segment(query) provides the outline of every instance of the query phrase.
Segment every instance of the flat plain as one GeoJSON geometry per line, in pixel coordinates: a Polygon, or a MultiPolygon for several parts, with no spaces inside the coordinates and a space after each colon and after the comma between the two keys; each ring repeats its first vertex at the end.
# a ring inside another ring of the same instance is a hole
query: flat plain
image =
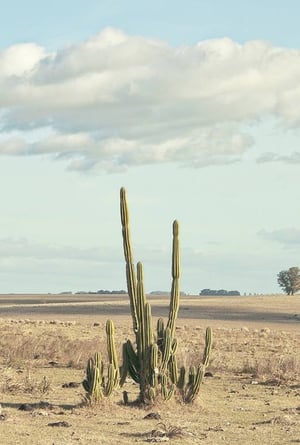
{"type": "MultiPolygon", "coordinates": [[[[81,383],[84,377],[87,359],[97,351],[106,352],[105,321],[112,318],[115,325],[118,352],[123,342],[133,337],[128,295],[100,295],[96,294],[72,295],[0,295],[0,445],[16,445],[125,444],[165,441],[190,444],[245,444],[276,445],[300,443],[300,296],[277,295],[242,297],[212,297],[182,296],[176,331],[179,362],[184,365],[197,364],[202,358],[205,328],[212,325],[214,338],[211,361],[197,400],[189,406],[174,398],[169,402],[159,402],[146,410],[133,404],[139,388],[130,380],[109,399],[105,399],[97,408],[84,405],[84,391],[81,383]],[[129,403],[126,407],[123,402],[123,389],[128,393],[129,403]]],[[[151,304],[154,321],[159,317],[167,318],[169,301],[168,296],[151,296],[147,297],[151,304]]]]}

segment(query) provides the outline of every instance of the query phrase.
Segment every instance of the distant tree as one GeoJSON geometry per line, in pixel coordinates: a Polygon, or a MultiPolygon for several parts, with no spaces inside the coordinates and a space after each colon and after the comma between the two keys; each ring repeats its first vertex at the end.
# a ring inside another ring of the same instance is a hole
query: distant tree
{"type": "Polygon", "coordinates": [[[214,295],[214,291],[215,293],[214,289],[213,291],[210,289],[202,289],[200,293],[200,295],[204,295],[206,296],[210,295],[214,295]]]}
{"type": "Polygon", "coordinates": [[[297,267],[292,267],[287,270],[280,271],[277,276],[277,280],[279,285],[283,290],[283,291],[289,295],[293,295],[300,290],[300,269],[297,267]]]}
{"type": "Polygon", "coordinates": [[[226,291],[228,290],[222,289],[217,290],[213,289],[202,289],[199,295],[210,296],[239,296],[240,294],[240,292],[236,290],[226,291]]]}
{"type": "Polygon", "coordinates": [[[228,291],[227,295],[228,294],[230,296],[240,296],[240,292],[236,290],[231,290],[233,291],[228,291]]]}

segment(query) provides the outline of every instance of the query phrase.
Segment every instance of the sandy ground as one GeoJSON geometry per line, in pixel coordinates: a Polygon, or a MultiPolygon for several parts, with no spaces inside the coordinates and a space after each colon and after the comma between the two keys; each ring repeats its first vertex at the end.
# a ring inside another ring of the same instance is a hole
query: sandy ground
{"type": "MultiPolygon", "coordinates": [[[[222,327],[226,326],[237,327],[250,326],[254,328],[268,327],[285,330],[298,330],[300,321],[300,295],[292,296],[279,295],[275,296],[231,297],[212,297],[186,296],[182,297],[178,318],[178,325],[187,322],[192,325],[209,325],[222,327]]],[[[96,321],[116,317],[126,320],[130,317],[130,309],[127,295],[51,295],[0,295],[0,318],[14,318],[71,320],[84,322],[92,319],[96,321]]],[[[147,298],[152,307],[152,313],[154,317],[167,317],[169,301],[168,297],[151,295],[147,298]]]]}
{"type": "MultiPolygon", "coordinates": [[[[121,393],[125,387],[131,401],[137,396],[138,387],[130,381],[99,407],[93,409],[81,406],[84,393],[81,383],[85,374],[86,359],[96,351],[106,349],[105,322],[110,317],[116,325],[116,340],[119,350],[123,340],[133,335],[127,295],[0,295],[0,445],[80,445],[101,444],[108,445],[168,441],[176,443],[214,445],[292,445],[300,442],[300,296],[205,297],[189,296],[182,297],[176,332],[179,345],[178,358],[182,361],[196,364],[203,351],[205,326],[213,326],[214,342],[210,367],[211,377],[205,378],[199,397],[194,405],[183,405],[178,401],[160,403],[146,411],[135,406],[124,406],[121,393]],[[162,430],[183,433],[173,437],[163,434],[162,430]],[[19,410],[23,403],[30,407],[28,411],[19,410]],[[152,412],[160,417],[144,418],[152,412]],[[64,386],[75,381],[76,387],[64,386]],[[45,391],[45,383],[49,382],[49,389],[45,391]]],[[[154,317],[167,317],[169,300],[164,296],[149,296],[154,317]]]]}

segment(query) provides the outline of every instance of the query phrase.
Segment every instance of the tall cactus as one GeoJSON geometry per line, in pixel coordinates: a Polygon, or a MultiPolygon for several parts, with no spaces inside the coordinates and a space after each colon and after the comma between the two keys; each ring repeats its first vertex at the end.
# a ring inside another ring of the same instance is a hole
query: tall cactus
{"type": "Polygon", "coordinates": [[[86,370],[86,378],[82,383],[86,393],[86,399],[90,404],[95,404],[101,401],[105,397],[109,397],[112,393],[113,390],[119,386],[120,376],[117,356],[114,339],[114,325],[111,320],[107,320],[106,324],[107,344],[107,351],[109,362],[107,372],[107,377],[104,376],[104,365],[101,353],[95,353],[93,357],[89,358],[86,370]]]}
{"type": "Polygon", "coordinates": [[[97,353],[87,361],[86,378],[82,383],[86,393],[86,400],[91,403],[97,403],[105,397],[109,397],[114,389],[124,384],[128,373],[140,387],[139,401],[145,404],[152,402],[159,396],[167,401],[178,391],[184,402],[189,403],[194,401],[199,392],[206,368],[208,364],[212,345],[212,333],[211,328],[206,328],[205,347],[201,363],[197,366],[191,366],[188,372],[184,366],[178,370],[176,354],[178,345],[174,335],[180,300],[180,261],[179,238],[179,223],[175,220],[173,224],[172,265],[172,282],[168,319],[166,327],[162,318],[158,318],[156,333],[152,331],[152,323],[151,306],[147,301],[144,289],[143,270],[142,263],[138,262],[135,270],[130,237],[129,216],[125,189],[123,187],[120,192],[120,205],[124,253],[126,265],[126,276],[135,340],[134,344],[129,340],[123,344],[123,365],[119,368],[114,339],[114,325],[111,320],[107,320],[106,327],[108,364],[106,377],[104,373],[104,365],[101,353],[97,353]]]}
{"type": "Polygon", "coordinates": [[[153,402],[159,394],[165,401],[172,397],[178,387],[185,401],[192,402],[198,393],[204,374],[204,370],[208,363],[211,346],[211,335],[206,337],[206,343],[203,361],[197,369],[190,370],[190,379],[185,383],[186,370],[182,367],[179,374],[176,357],[177,343],[174,335],[180,300],[180,261],[179,238],[179,225],[177,221],[173,222],[172,274],[172,283],[168,320],[166,328],[162,319],[158,319],[156,337],[152,331],[151,305],[147,302],[144,290],[142,264],[137,262],[137,270],[135,270],[131,245],[128,208],[125,188],[120,189],[120,207],[123,241],[124,254],[126,265],[126,273],[128,292],[135,336],[136,350],[129,339],[123,346],[123,361],[121,381],[121,386],[125,381],[127,373],[140,385],[140,402],[145,403],[153,402]]]}

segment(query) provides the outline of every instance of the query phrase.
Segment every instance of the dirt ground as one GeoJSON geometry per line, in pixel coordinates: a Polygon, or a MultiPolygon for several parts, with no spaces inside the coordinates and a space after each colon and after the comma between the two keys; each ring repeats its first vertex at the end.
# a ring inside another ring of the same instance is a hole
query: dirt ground
{"type": "MultiPolygon", "coordinates": [[[[86,360],[97,351],[106,349],[105,322],[109,317],[115,322],[117,350],[127,338],[133,339],[128,297],[123,295],[0,295],[0,445],[18,445],[123,444],[167,441],[190,444],[240,444],[278,445],[300,443],[300,296],[205,297],[187,296],[182,298],[176,332],[179,360],[183,365],[197,364],[202,357],[205,328],[212,325],[214,336],[212,356],[209,368],[210,376],[206,376],[198,398],[193,405],[185,405],[179,400],[160,402],[146,410],[131,404],[124,406],[122,390],[127,390],[130,402],[134,401],[138,392],[138,386],[130,380],[109,399],[105,399],[96,409],[83,405],[84,390],[81,383],[85,375],[86,360]]],[[[167,318],[169,300],[164,296],[149,296],[154,319],[160,316],[167,318]]]]}

